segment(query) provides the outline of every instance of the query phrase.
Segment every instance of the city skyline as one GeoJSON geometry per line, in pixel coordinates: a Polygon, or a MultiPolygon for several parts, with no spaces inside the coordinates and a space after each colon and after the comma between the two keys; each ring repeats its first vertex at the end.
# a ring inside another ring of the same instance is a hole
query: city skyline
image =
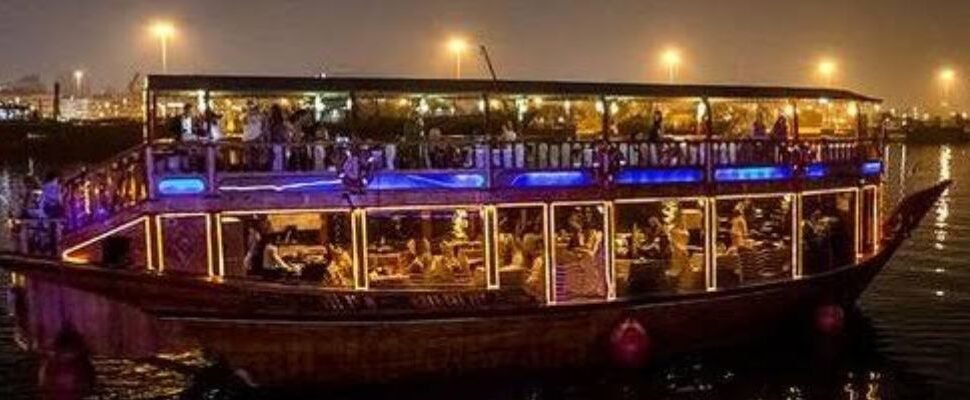
{"type": "MultiPolygon", "coordinates": [[[[454,56],[446,49],[449,38],[459,35],[473,44],[487,44],[501,79],[668,82],[668,70],[658,59],[667,48],[679,50],[678,83],[703,83],[824,86],[816,71],[821,60],[836,60],[838,69],[831,84],[883,98],[891,105],[939,104],[945,92],[954,106],[966,106],[967,81],[962,76],[970,61],[961,51],[961,40],[970,30],[960,22],[970,16],[970,4],[940,0],[914,4],[903,0],[865,1],[848,4],[825,0],[795,7],[759,0],[702,4],[698,2],[605,1],[495,2],[486,5],[462,1],[286,1],[262,4],[241,4],[225,1],[194,2],[176,1],[161,2],[93,0],[77,5],[46,1],[11,0],[0,4],[0,52],[12,55],[0,67],[0,82],[37,72],[46,82],[81,69],[88,88],[124,87],[134,73],[161,72],[157,43],[148,30],[149,24],[163,18],[178,26],[178,35],[170,42],[170,73],[293,75],[388,76],[443,78],[454,76],[454,56]],[[939,69],[950,68],[959,75],[944,89],[936,79],[939,69]]],[[[471,55],[463,62],[463,78],[488,77],[479,57],[471,55]]]]}

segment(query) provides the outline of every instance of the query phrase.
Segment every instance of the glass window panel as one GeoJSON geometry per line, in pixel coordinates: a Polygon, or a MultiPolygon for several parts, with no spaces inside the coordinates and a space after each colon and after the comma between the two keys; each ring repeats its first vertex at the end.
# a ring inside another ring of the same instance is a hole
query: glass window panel
{"type": "Polygon", "coordinates": [[[817,138],[821,137],[834,138],[851,138],[856,134],[859,109],[856,102],[840,100],[823,99],[812,100],[798,100],[798,117],[799,133],[802,138],[817,138]]]}
{"type": "Polygon", "coordinates": [[[345,212],[309,213],[258,214],[223,216],[220,221],[222,231],[225,272],[228,278],[246,278],[303,283],[333,288],[354,288],[352,237],[350,214],[345,212]]]}
{"type": "Polygon", "coordinates": [[[658,99],[644,98],[619,98],[610,100],[610,138],[616,140],[640,140],[657,139],[661,129],[654,129],[654,114],[656,110],[655,104],[658,99]]]}
{"type": "Polygon", "coordinates": [[[753,100],[711,99],[710,103],[713,110],[713,130],[715,135],[728,139],[763,138],[769,138],[784,139],[789,137],[792,130],[792,123],[793,107],[787,100],[753,100]]]}
{"type": "Polygon", "coordinates": [[[718,287],[725,288],[750,285],[791,278],[792,274],[792,203],[790,195],[774,197],[733,199],[717,199],[716,204],[717,229],[716,236],[716,281],[718,287]]]}
{"type": "Polygon", "coordinates": [[[519,138],[557,140],[596,140],[601,138],[604,107],[598,98],[587,96],[566,97],[562,96],[495,96],[490,99],[490,133],[499,138],[519,138]]]}
{"type": "Polygon", "coordinates": [[[700,130],[699,117],[703,110],[700,99],[664,99],[659,101],[655,104],[656,110],[660,111],[662,118],[662,128],[661,137],[690,137],[703,136],[703,132],[700,130]]]}
{"type": "Polygon", "coordinates": [[[641,203],[624,203],[615,205],[615,219],[614,258],[617,293],[618,298],[657,293],[681,293],[705,290],[705,213],[703,200],[684,201],[657,201],[641,203]]]}
{"type": "Polygon", "coordinates": [[[554,220],[553,265],[555,287],[554,298],[555,302],[568,302],[602,300],[606,298],[608,289],[607,283],[605,241],[605,206],[600,203],[583,205],[558,205],[553,207],[554,220]]]}
{"type": "Polygon", "coordinates": [[[497,208],[496,258],[500,275],[499,282],[501,288],[519,288],[539,302],[546,302],[546,241],[544,232],[546,223],[545,208],[541,206],[497,208]]]}
{"type": "Polygon", "coordinates": [[[805,276],[829,271],[833,269],[854,264],[856,252],[855,244],[856,236],[856,192],[842,192],[829,194],[807,195],[802,196],[802,272],[805,276]]]}
{"type": "Polygon", "coordinates": [[[415,210],[376,210],[367,212],[367,268],[369,287],[373,289],[485,288],[484,235],[480,208],[470,207],[458,208],[415,210]]]}

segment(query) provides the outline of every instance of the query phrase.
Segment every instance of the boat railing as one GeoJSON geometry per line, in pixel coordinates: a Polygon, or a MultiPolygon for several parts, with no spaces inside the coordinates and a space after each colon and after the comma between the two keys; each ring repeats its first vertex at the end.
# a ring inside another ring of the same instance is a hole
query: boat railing
{"type": "Polygon", "coordinates": [[[62,204],[65,217],[65,231],[72,231],[94,223],[103,221],[123,210],[134,206],[148,199],[150,174],[146,173],[146,164],[145,160],[147,145],[141,145],[122,153],[97,166],[83,169],[63,181],[61,188],[62,204]]]}
{"type": "Polygon", "coordinates": [[[632,168],[696,168],[702,170],[727,166],[764,165],[781,165],[797,163],[852,164],[880,158],[882,150],[878,139],[844,139],[814,138],[798,140],[712,138],[706,139],[622,140],[599,141],[536,139],[528,138],[513,141],[473,139],[427,138],[385,142],[358,140],[325,140],[288,143],[243,142],[228,140],[217,142],[187,142],[159,141],[127,151],[98,166],[85,169],[65,181],[62,187],[68,232],[99,222],[155,196],[157,189],[154,185],[165,178],[190,176],[201,180],[208,194],[217,194],[219,176],[245,175],[340,174],[350,159],[366,158],[373,172],[475,170],[488,174],[506,171],[595,169],[603,166],[605,149],[622,160],[622,166],[632,168]]]}

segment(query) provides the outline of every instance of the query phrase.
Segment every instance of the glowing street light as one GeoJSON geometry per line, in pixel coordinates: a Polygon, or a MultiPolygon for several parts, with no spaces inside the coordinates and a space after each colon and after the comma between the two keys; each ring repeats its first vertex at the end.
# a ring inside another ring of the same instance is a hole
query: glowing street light
{"type": "Polygon", "coordinates": [[[466,41],[461,38],[456,37],[451,39],[448,43],[448,50],[454,54],[455,58],[455,79],[461,79],[461,68],[462,56],[465,51],[467,51],[468,45],[466,41]]]}
{"type": "Polygon", "coordinates": [[[84,71],[80,70],[76,70],[73,72],[73,76],[75,81],[75,91],[78,96],[80,96],[82,89],[82,84],[84,76],[84,71]]]}
{"type": "Polygon", "coordinates": [[[668,81],[671,85],[676,82],[677,69],[682,62],[682,58],[679,51],[676,49],[672,48],[665,51],[661,54],[661,61],[668,71],[668,81]]]}
{"type": "Polygon", "coordinates": [[[822,78],[824,83],[827,87],[831,87],[833,85],[834,75],[836,74],[838,67],[834,60],[825,59],[820,62],[818,66],[818,73],[822,78]]]}
{"type": "Polygon", "coordinates": [[[943,95],[943,100],[944,104],[949,102],[950,95],[953,83],[956,81],[956,71],[951,68],[944,68],[938,73],[938,78],[942,87],[943,95]]]}
{"type": "Polygon", "coordinates": [[[152,24],[150,28],[151,33],[160,41],[161,53],[162,73],[168,73],[167,52],[168,41],[173,38],[176,32],[174,25],[169,22],[163,21],[159,21],[152,24]]]}

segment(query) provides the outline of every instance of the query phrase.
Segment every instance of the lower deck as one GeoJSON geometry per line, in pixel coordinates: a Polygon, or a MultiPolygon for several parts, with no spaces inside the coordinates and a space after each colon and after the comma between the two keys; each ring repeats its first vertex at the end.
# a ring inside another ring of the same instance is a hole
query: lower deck
{"type": "Polygon", "coordinates": [[[425,205],[278,208],[227,208],[225,198],[214,199],[222,208],[194,202],[197,211],[144,212],[63,248],[62,258],[81,265],[90,263],[154,274],[197,277],[219,282],[267,282],[286,286],[349,291],[401,292],[433,291],[510,291],[525,296],[530,304],[565,304],[629,298],[646,295],[689,294],[800,279],[864,261],[879,252],[883,206],[878,183],[811,190],[784,190],[710,196],[643,197],[490,203],[460,202],[451,205],[431,197],[425,205]]]}

